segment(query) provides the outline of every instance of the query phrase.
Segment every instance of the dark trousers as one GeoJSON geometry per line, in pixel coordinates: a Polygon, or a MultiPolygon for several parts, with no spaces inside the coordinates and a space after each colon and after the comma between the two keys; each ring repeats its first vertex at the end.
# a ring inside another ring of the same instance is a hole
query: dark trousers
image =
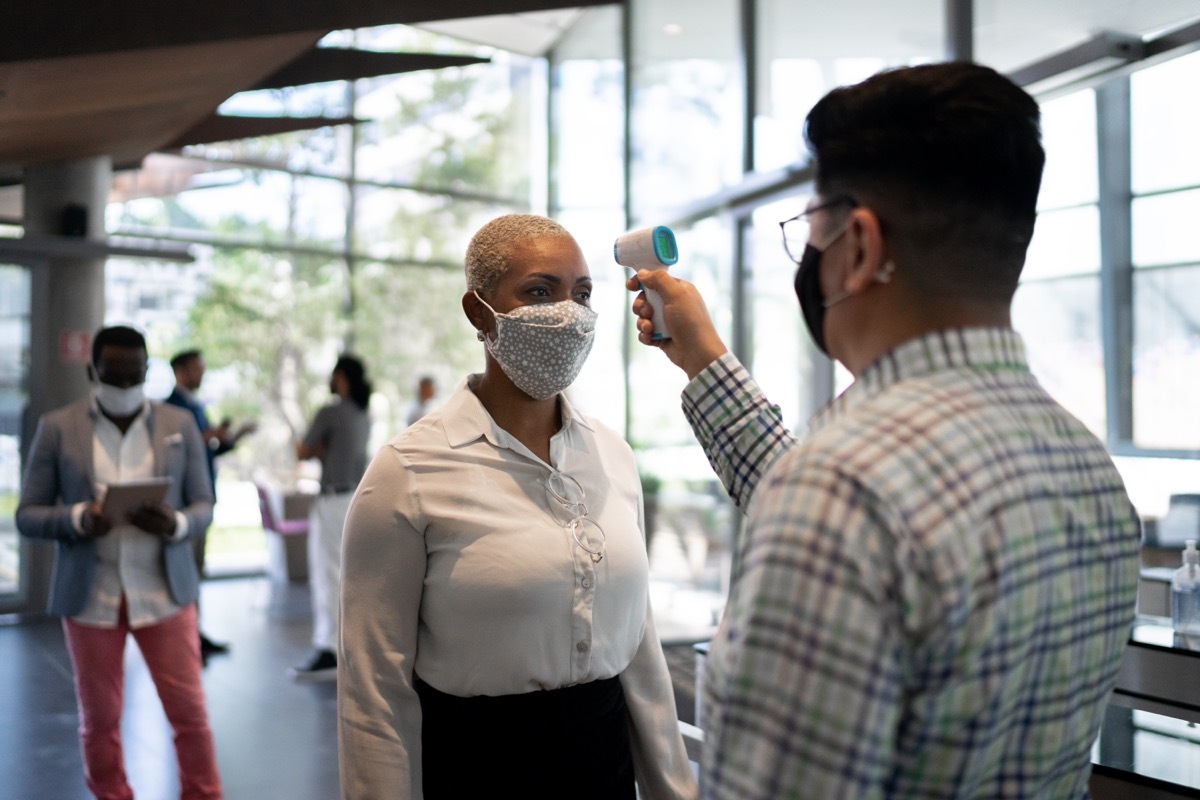
{"type": "Polygon", "coordinates": [[[618,677],[562,689],[493,697],[462,698],[440,692],[417,678],[414,684],[422,705],[422,763],[424,796],[428,800],[451,800],[513,796],[529,800],[634,800],[635,792],[626,703],[618,677]]]}

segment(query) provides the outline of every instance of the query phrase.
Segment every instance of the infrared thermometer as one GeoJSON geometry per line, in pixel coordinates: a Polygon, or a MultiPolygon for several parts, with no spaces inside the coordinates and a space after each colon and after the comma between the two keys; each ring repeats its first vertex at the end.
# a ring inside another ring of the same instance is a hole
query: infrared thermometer
{"type": "MultiPolygon", "coordinates": [[[[645,269],[667,269],[678,261],[678,250],[673,232],[667,226],[657,226],[629,232],[617,238],[614,245],[614,257],[617,263],[634,270],[645,269]]],[[[653,310],[654,331],[651,338],[655,340],[671,339],[665,323],[662,299],[658,292],[643,288],[646,298],[653,310]]]]}

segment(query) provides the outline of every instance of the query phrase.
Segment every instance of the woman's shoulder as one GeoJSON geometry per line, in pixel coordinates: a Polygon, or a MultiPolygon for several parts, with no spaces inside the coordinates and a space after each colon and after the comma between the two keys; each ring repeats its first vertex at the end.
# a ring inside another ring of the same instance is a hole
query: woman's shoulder
{"type": "Polygon", "coordinates": [[[446,445],[446,439],[443,424],[442,410],[438,409],[426,415],[399,431],[385,443],[385,447],[401,452],[406,452],[416,449],[424,449],[431,446],[446,445]]]}

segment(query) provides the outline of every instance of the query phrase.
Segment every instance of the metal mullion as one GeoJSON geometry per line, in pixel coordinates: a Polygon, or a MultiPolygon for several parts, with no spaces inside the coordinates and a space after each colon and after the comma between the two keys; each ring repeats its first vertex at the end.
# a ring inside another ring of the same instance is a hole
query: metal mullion
{"type": "Polygon", "coordinates": [[[945,0],[944,7],[945,33],[945,55],[947,60],[969,62],[974,60],[974,4],[973,0],[945,0]]]}
{"type": "MultiPolygon", "coordinates": [[[[623,70],[622,173],[624,225],[626,231],[632,227],[633,217],[631,193],[632,187],[632,160],[633,156],[632,135],[633,49],[632,0],[620,6],[621,22],[621,47],[623,70]]],[[[624,434],[627,441],[633,441],[632,388],[630,374],[633,351],[634,329],[632,325],[623,325],[621,344],[623,370],[622,375],[624,394],[624,434]]]]}
{"type": "Polygon", "coordinates": [[[1100,238],[1101,326],[1105,375],[1105,393],[1107,442],[1110,447],[1131,444],[1134,436],[1132,395],[1134,320],[1133,302],[1131,152],[1131,124],[1130,79],[1124,76],[1100,85],[1095,91],[1096,105],[1100,238]]]}
{"type": "MultiPolygon", "coordinates": [[[[743,213],[732,218],[732,248],[733,262],[731,266],[732,300],[732,350],[749,370],[753,365],[753,324],[750,306],[753,271],[748,259],[748,252],[752,221],[750,214],[743,213]]],[[[742,175],[751,174],[755,167],[754,122],[757,115],[757,89],[758,73],[756,37],[757,18],[757,0],[741,0],[739,7],[740,46],[738,51],[742,78],[743,110],[742,175]]]]}

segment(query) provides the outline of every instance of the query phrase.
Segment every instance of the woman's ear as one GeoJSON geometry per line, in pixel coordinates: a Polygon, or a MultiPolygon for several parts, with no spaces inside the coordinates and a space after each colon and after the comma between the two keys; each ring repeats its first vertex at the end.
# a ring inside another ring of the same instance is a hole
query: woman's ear
{"type": "Polygon", "coordinates": [[[853,294],[857,294],[876,282],[887,282],[890,278],[891,267],[888,258],[880,221],[875,212],[868,207],[861,206],[851,211],[852,215],[848,230],[854,245],[853,257],[847,268],[843,284],[843,289],[853,294]]]}
{"type": "Polygon", "coordinates": [[[487,310],[475,291],[467,291],[462,298],[462,307],[467,318],[479,334],[483,334],[489,329],[487,310]]]}

